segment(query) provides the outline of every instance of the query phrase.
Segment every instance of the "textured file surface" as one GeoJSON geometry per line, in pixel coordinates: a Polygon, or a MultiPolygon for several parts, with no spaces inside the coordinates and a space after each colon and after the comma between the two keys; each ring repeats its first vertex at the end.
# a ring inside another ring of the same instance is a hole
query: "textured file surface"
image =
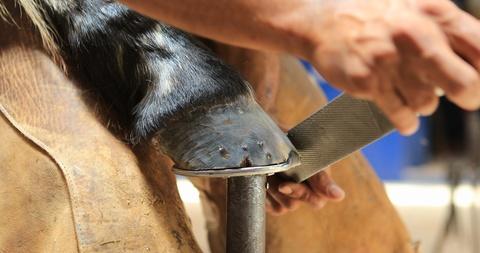
{"type": "Polygon", "coordinates": [[[393,130],[393,126],[377,107],[373,104],[363,100],[359,100],[343,94],[288,132],[288,136],[300,154],[302,164],[282,173],[287,176],[299,183],[333,163],[358,150],[388,133],[393,130]]]}

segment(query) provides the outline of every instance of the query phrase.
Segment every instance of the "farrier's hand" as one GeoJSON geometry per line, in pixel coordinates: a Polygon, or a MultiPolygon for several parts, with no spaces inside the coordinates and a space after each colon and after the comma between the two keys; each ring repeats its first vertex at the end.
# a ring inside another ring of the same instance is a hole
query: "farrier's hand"
{"type": "Polygon", "coordinates": [[[348,0],[336,1],[329,5],[324,5],[316,27],[317,33],[310,60],[324,77],[334,85],[357,97],[373,100],[386,114],[402,134],[411,134],[417,129],[418,123],[417,114],[430,115],[438,106],[438,98],[435,94],[436,87],[443,89],[449,99],[464,109],[477,109],[480,105],[480,80],[478,72],[480,68],[480,22],[457,8],[454,4],[447,0],[383,0],[377,1],[348,0]]]}
{"type": "Polygon", "coordinates": [[[328,201],[332,201],[337,202],[343,200],[345,193],[333,180],[330,175],[329,168],[327,170],[320,172],[313,176],[303,183],[295,183],[283,180],[283,179],[275,175],[268,178],[269,187],[267,193],[267,202],[266,209],[268,213],[275,215],[281,215],[297,209],[301,203],[306,203],[316,209],[321,209],[326,205],[328,201]]]}

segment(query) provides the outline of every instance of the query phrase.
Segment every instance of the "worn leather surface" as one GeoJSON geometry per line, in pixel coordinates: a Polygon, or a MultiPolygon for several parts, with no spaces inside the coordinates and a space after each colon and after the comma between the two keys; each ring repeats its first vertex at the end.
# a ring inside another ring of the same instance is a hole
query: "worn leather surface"
{"type": "Polygon", "coordinates": [[[75,233],[71,211],[68,191],[62,174],[53,160],[17,131],[2,114],[0,121],[0,137],[2,141],[0,149],[0,252],[77,252],[77,247],[75,233]]]}
{"type": "MultiPolygon", "coordinates": [[[[386,195],[383,186],[367,162],[360,153],[355,153],[332,167],[333,178],[346,190],[346,199],[340,203],[330,203],[324,209],[317,211],[307,206],[303,206],[297,211],[279,217],[267,216],[267,252],[278,253],[303,252],[367,253],[414,252],[414,246],[411,242],[408,233],[386,195]]],[[[297,60],[290,57],[267,53],[263,53],[217,45],[215,49],[220,55],[244,74],[260,93],[257,95],[269,94],[268,90],[274,90],[271,96],[258,98],[260,102],[284,130],[296,125],[324,104],[326,100],[323,94],[308,76],[297,60]]],[[[219,253],[224,251],[225,219],[225,181],[220,179],[205,179],[193,178],[193,182],[201,192],[201,198],[206,218],[212,252],[219,253]]]]}
{"type": "Polygon", "coordinates": [[[0,228],[0,252],[56,253],[83,252],[200,252],[190,230],[190,224],[176,189],[175,178],[170,169],[170,162],[149,145],[139,146],[134,150],[118,140],[103,124],[96,112],[100,105],[88,100],[89,93],[79,88],[71,80],[67,79],[63,73],[42,50],[38,42],[30,37],[31,31],[0,22],[0,107],[2,114],[0,122],[0,228]]]}

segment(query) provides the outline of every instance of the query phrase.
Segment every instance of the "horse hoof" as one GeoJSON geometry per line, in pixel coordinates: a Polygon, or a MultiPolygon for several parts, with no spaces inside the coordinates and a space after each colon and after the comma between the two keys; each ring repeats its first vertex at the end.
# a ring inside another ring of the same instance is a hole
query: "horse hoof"
{"type": "Polygon", "coordinates": [[[180,174],[195,176],[231,176],[274,173],[285,170],[298,161],[298,155],[294,147],[286,136],[252,98],[244,97],[234,103],[214,106],[210,108],[200,108],[185,114],[167,123],[165,127],[157,132],[156,138],[164,152],[174,160],[176,171],[180,174]]]}

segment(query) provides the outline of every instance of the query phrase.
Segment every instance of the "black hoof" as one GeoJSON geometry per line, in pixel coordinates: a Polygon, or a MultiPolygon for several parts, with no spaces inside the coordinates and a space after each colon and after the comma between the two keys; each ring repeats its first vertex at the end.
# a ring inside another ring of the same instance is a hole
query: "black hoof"
{"type": "Polygon", "coordinates": [[[294,157],[298,157],[295,149],[286,136],[260,107],[257,103],[248,97],[244,97],[238,102],[230,104],[195,110],[167,123],[167,127],[158,131],[156,136],[162,148],[174,161],[177,167],[184,171],[190,171],[194,172],[237,169],[248,167],[258,167],[281,164],[285,163],[294,157]]]}

